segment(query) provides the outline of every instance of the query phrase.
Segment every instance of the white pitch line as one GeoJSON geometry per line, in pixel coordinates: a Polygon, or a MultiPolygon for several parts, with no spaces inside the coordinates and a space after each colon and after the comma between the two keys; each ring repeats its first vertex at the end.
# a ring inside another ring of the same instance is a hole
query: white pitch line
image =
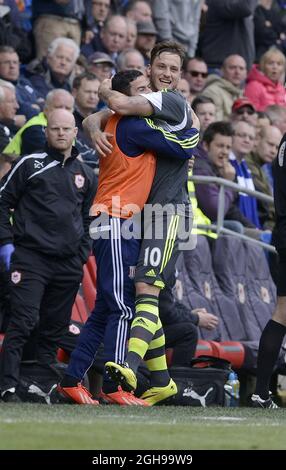
{"type": "Polygon", "coordinates": [[[192,420],[213,420],[218,421],[216,420],[227,421],[243,421],[248,419],[249,418],[243,417],[232,417],[228,416],[212,417],[198,417],[200,416],[194,417],[193,415],[192,420]]]}

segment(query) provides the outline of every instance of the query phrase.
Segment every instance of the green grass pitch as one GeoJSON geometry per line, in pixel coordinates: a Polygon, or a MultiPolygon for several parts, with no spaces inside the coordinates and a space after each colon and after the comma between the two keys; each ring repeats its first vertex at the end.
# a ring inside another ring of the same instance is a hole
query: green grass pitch
{"type": "Polygon", "coordinates": [[[70,450],[74,449],[103,450],[142,450],[147,449],[168,450],[184,449],[188,450],[205,449],[215,450],[236,449],[286,449],[286,410],[282,408],[277,410],[259,410],[247,408],[208,408],[176,407],[155,407],[149,408],[109,406],[44,405],[32,404],[2,404],[0,406],[0,449],[12,450],[33,449],[49,450],[54,449],[70,450]]]}

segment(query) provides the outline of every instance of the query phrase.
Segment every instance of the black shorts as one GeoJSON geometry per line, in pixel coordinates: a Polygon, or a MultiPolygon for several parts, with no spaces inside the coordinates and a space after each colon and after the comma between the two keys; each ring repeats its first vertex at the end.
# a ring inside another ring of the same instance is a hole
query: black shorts
{"type": "Polygon", "coordinates": [[[135,274],[135,282],[143,282],[163,289],[167,280],[175,270],[175,265],[180,251],[190,248],[191,241],[189,240],[192,226],[192,218],[179,215],[164,215],[153,217],[149,223],[145,219],[142,243],[135,274]]]}

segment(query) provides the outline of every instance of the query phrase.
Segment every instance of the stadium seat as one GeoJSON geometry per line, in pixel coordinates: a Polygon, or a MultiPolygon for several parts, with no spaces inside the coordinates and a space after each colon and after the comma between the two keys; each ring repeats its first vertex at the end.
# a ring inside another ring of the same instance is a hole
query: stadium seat
{"type": "Polygon", "coordinates": [[[168,367],[171,367],[172,363],[173,355],[173,348],[167,348],[165,352],[166,356],[166,359],[168,367]]]}
{"type": "Polygon", "coordinates": [[[270,318],[275,302],[275,289],[270,274],[265,255],[263,249],[253,244],[231,236],[222,236],[217,239],[213,251],[213,263],[215,274],[221,289],[228,298],[235,299],[236,309],[239,313],[245,332],[245,338],[231,337],[230,339],[254,341],[259,340],[262,331],[266,323],[270,318]]]}
{"type": "Polygon", "coordinates": [[[249,294],[249,299],[252,310],[256,317],[261,330],[263,330],[266,324],[270,319],[275,308],[276,302],[276,289],[270,273],[268,262],[263,249],[259,246],[244,241],[247,264],[246,278],[247,286],[247,290],[249,294]]]}
{"type": "MultiPolygon", "coordinates": [[[[211,343],[211,342],[204,340],[199,339],[197,345],[196,349],[195,356],[196,357],[203,355],[206,355],[213,356],[213,349],[211,343]]],[[[166,358],[168,367],[171,367],[173,358],[173,348],[167,348],[166,351],[166,358]]]]}
{"type": "Polygon", "coordinates": [[[85,323],[88,317],[88,313],[83,299],[81,295],[77,294],[75,302],[72,309],[72,314],[71,319],[74,321],[81,323],[85,323]]]}
{"type": "MultiPolygon", "coordinates": [[[[196,349],[195,357],[204,356],[208,356],[220,358],[225,359],[230,362],[232,367],[236,369],[240,369],[245,363],[245,349],[244,345],[240,342],[236,341],[227,341],[221,342],[201,340],[201,338],[198,342],[196,349]]],[[[168,368],[172,366],[173,352],[173,348],[167,348],[166,351],[166,356],[168,368]]]]}
{"type": "Polygon", "coordinates": [[[68,353],[63,349],[62,348],[58,348],[57,353],[57,360],[62,363],[68,364],[69,363],[69,359],[70,357],[68,353]]]}
{"type": "Polygon", "coordinates": [[[227,332],[225,325],[221,318],[220,311],[220,307],[218,299],[221,295],[221,292],[215,277],[212,266],[212,260],[211,253],[208,241],[205,236],[199,235],[197,238],[197,244],[195,249],[191,251],[185,251],[178,261],[177,267],[182,286],[182,301],[188,308],[192,309],[201,307],[206,308],[207,311],[214,314],[220,319],[219,325],[215,330],[200,329],[200,339],[220,341],[222,339],[226,340],[230,339],[227,332]]]}
{"type": "Polygon", "coordinates": [[[183,301],[189,308],[204,307],[210,312],[216,314],[220,321],[218,331],[200,330],[201,339],[218,342],[231,341],[232,345],[239,344],[239,355],[242,343],[245,353],[243,367],[249,369],[256,367],[259,340],[261,333],[261,329],[248,303],[243,296],[247,268],[244,248],[240,241],[232,246],[233,237],[220,237],[213,243],[214,247],[211,252],[206,236],[198,236],[196,249],[185,253],[178,263],[179,277],[183,286],[183,301]],[[240,304],[239,297],[243,303],[243,309],[240,304]],[[242,293],[237,289],[242,288],[242,293]]]}
{"type": "Polygon", "coordinates": [[[219,358],[228,360],[233,368],[238,369],[242,367],[245,363],[245,348],[242,342],[236,341],[228,341],[218,342],[210,341],[210,345],[212,348],[212,355],[219,358]]]}
{"type": "Polygon", "coordinates": [[[262,248],[253,244],[231,236],[221,236],[216,241],[213,251],[213,263],[215,274],[221,289],[225,295],[235,300],[236,308],[237,309],[246,334],[244,339],[231,336],[230,339],[235,340],[240,339],[244,346],[245,352],[244,368],[252,369],[257,367],[256,366],[260,336],[265,325],[270,318],[275,302],[275,289],[264,252],[262,248]]]}
{"type": "Polygon", "coordinates": [[[195,355],[195,357],[198,357],[203,355],[208,356],[208,355],[211,356],[213,355],[213,349],[210,341],[199,339],[197,345],[195,355]]]}

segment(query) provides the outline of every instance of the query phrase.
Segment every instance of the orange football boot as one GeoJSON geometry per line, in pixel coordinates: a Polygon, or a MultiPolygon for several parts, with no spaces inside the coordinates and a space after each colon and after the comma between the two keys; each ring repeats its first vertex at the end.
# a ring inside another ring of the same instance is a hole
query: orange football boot
{"type": "Polygon", "coordinates": [[[102,398],[103,398],[111,404],[117,404],[121,406],[150,406],[147,402],[141,399],[136,397],[132,392],[127,392],[125,391],[119,386],[117,391],[115,392],[109,393],[107,394],[101,391],[100,396],[102,398]]]}
{"type": "Polygon", "coordinates": [[[73,401],[78,404],[85,405],[99,405],[99,402],[97,400],[93,399],[91,393],[80,383],[78,383],[77,386],[73,387],[61,387],[59,384],[57,387],[58,392],[63,394],[65,397],[69,398],[73,401]]]}

